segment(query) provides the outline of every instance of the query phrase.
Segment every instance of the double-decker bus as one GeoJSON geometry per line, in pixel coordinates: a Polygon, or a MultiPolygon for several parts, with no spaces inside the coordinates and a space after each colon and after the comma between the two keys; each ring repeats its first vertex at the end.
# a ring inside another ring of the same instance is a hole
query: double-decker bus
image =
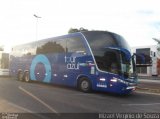
{"type": "Polygon", "coordinates": [[[128,94],[134,91],[137,83],[135,72],[135,67],[134,58],[131,56],[130,49],[126,41],[119,35],[111,32],[105,31],[84,31],[82,32],[77,32],[62,36],[45,39],[26,44],[20,45],[12,48],[12,51],[10,55],[10,75],[18,78],[18,80],[29,82],[32,81],[39,81],[49,83],[64,85],[73,87],[77,87],[79,89],[84,92],[88,92],[92,90],[109,92],[121,94],[128,94]]]}

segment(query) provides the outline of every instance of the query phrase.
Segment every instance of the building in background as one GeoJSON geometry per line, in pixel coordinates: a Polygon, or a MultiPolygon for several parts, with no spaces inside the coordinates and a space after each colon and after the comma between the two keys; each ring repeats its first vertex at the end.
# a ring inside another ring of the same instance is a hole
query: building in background
{"type": "Polygon", "coordinates": [[[157,49],[157,46],[155,45],[151,45],[153,46],[145,46],[133,47],[132,49],[132,53],[138,54],[136,56],[136,66],[137,72],[139,76],[156,76],[160,75],[160,57],[159,53],[160,54],[157,49]],[[137,57],[140,57],[140,54],[143,54],[143,57],[139,58],[137,57]],[[140,62],[144,62],[145,63],[140,63],[140,62]]]}

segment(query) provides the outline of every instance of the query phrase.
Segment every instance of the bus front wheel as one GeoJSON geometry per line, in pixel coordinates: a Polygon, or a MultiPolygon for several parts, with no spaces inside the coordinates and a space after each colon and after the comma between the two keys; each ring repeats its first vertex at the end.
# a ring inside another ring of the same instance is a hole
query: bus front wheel
{"type": "Polygon", "coordinates": [[[79,81],[78,86],[80,90],[86,93],[90,92],[91,90],[91,83],[89,79],[87,78],[81,78],[79,81]]]}

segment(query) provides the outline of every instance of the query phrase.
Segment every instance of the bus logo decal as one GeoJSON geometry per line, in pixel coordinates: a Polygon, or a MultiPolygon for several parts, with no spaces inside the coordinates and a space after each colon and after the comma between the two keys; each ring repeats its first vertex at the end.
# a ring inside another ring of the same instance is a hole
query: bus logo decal
{"type": "Polygon", "coordinates": [[[38,55],[34,57],[31,64],[30,71],[30,76],[32,80],[37,80],[35,74],[36,65],[40,63],[42,63],[44,65],[45,71],[46,71],[45,76],[43,80],[43,82],[50,82],[51,78],[51,67],[50,63],[48,59],[45,55],[38,55]]]}
{"type": "Polygon", "coordinates": [[[79,68],[79,63],[76,63],[76,57],[66,57],[65,55],[65,63],[67,63],[67,69],[73,69],[78,70],[79,68]]]}

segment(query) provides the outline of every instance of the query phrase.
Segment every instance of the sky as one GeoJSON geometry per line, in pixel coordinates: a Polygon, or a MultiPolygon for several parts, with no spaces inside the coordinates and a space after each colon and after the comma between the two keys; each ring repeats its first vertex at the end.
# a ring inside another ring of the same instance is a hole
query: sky
{"type": "Polygon", "coordinates": [[[160,13],[159,0],[0,0],[0,46],[4,46],[5,50],[9,52],[9,49],[13,46],[21,44],[51,37],[63,35],[67,34],[70,28],[78,28],[82,27],[89,30],[105,30],[113,32],[119,34],[125,38],[131,47],[138,46],[150,45],[154,45],[158,44],[151,38],[160,38],[160,13]],[[37,18],[33,16],[35,14],[42,18],[37,18]]]}

